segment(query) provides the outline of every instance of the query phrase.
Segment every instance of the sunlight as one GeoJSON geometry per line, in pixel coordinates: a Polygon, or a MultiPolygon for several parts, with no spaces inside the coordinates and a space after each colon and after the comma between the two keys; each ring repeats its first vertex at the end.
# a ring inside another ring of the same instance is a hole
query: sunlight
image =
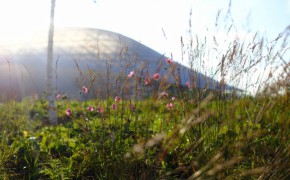
{"type": "Polygon", "coordinates": [[[0,33],[1,43],[11,43],[13,44],[22,43],[28,40],[29,37],[33,30],[39,28],[44,28],[48,27],[49,13],[47,10],[49,6],[49,1],[42,1],[32,0],[22,1],[13,0],[9,1],[0,1],[0,20],[1,24],[0,33]]]}
{"type": "MultiPolygon", "coordinates": [[[[0,33],[1,42],[10,43],[22,43],[23,41],[27,41],[30,36],[35,30],[44,29],[48,29],[49,24],[50,12],[50,0],[43,1],[33,0],[22,1],[16,0],[11,0],[9,1],[0,1],[0,20],[1,24],[0,33]]],[[[92,27],[93,25],[94,8],[94,4],[90,5],[79,1],[62,1],[56,1],[55,18],[55,23],[54,23],[56,27],[76,26],[83,27],[92,27]]]]}

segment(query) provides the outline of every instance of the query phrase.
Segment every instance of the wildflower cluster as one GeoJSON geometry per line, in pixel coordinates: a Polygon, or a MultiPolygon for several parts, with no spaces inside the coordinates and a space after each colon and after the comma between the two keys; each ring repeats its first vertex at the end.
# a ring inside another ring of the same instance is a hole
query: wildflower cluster
{"type": "MultiPolygon", "coordinates": [[[[151,76],[147,75],[144,80],[144,84],[146,85],[150,84],[151,80],[152,79],[156,81],[160,80],[160,74],[157,72],[155,73],[151,76]]],[[[173,60],[169,58],[166,58],[165,61],[167,64],[172,65],[173,65],[173,60]]],[[[133,78],[131,77],[135,76],[135,71],[133,70],[134,71],[130,71],[128,75],[127,74],[128,78],[133,78]]]]}
{"type": "MultiPolygon", "coordinates": [[[[102,113],[104,113],[104,109],[101,105],[96,108],[95,107],[95,106],[91,104],[92,105],[90,105],[87,107],[85,108],[90,112],[95,112],[95,111],[101,114],[102,113]]],[[[81,89],[81,92],[84,94],[88,94],[89,91],[87,87],[85,86],[84,85],[81,89]]],[[[72,110],[68,107],[65,111],[65,113],[67,116],[71,116],[72,114],[72,110]]],[[[58,99],[62,98],[62,95],[61,94],[57,94],[56,97],[58,99]]]]}
{"type": "MultiPolygon", "coordinates": [[[[147,85],[153,80],[158,81],[160,80],[160,74],[157,72],[152,75],[147,75],[144,80],[144,84],[147,85]]],[[[89,106],[85,108],[90,112],[97,112],[101,114],[104,113],[104,108],[101,106],[96,107],[92,105],[89,105],[89,106]]],[[[121,99],[120,96],[115,96],[114,102],[111,106],[111,107],[113,110],[117,110],[118,104],[119,103],[121,99]]],[[[173,100],[174,102],[176,99],[175,97],[171,97],[166,105],[166,108],[169,110],[173,108],[174,106],[173,100]]],[[[88,94],[89,90],[88,87],[82,85],[81,92],[84,95],[88,94]]],[[[65,113],[67,116],[71,116],[72,114],[72,110],[69,108],[68,107],[65,111],[65,113]]],[[[135,75],[135,71],[133,70],[129,72],[130,73],[126,76],[129,78],[133,78],[135,75]]],[[[173,60],[169,58],[167,58],[166,57],[165,62],[171,66],[172,64],[173,66],[173,60]]],[[[129,108],[131,111],[135,111],[135,107],[131,101],[130,102],[129,108]]],[[[164,98],[168,98],[169,96],[167,92],[162,92],[161,95],[164,98]]],[[[55,99],[59,99],[63,98],[62,94],[57,94],[55,99]]],[[[186,85],[191,89],[190,83],[186,81],[186,85]]]]}
{"type": "Polygon", "coordinates": [[[169,96],[169,94],[168,93],[164,91],[164,92],[161,93],[159,97],[162,98],[164,98],[168,100],[169,101],[166,105],[167,110],[169,110],[173,108],[174,107],[174,103],[173,103],[176,99],[173,95],[170,99],[169,96]]]}
{"type": "Polygon", "coordinates": [[[119,102],[121,99],[119,96],[116,96],[114,100],[115,102],[114,104],[113,102],[112,109],[115,110],[117,109],[117,106],[119,102]]]}

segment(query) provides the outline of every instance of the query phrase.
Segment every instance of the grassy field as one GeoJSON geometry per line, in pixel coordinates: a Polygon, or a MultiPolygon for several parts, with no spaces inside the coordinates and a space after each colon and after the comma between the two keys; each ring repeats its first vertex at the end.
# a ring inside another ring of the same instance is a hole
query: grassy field
{"type": "Polygon", "coordinates": [[[55,126],[48,125],[48,102],[43,99],[26,99],[21,102],[8,101],[1,105],[0,109],[1,125],[1,140],[0,173],[1,179],[47,179],[75,179],[79,178],[112,179],[225,179],[289,179],[289,116],[290,110],[289,91],[284,95],[252,97],[248,96],[240,97],[222,98],[209,91],[201,100],[194,99],[196,91],[189,89],[183,92],[188,95],[178,99],[174,94],[164,93],[158,99],[150,98],[143,100],[124,100],[119,97],[102,100],[79,101],[58,97],[56,109],[58,115],[59,125],[55,126]]]}
{"type": "MultiPolygon", "coordinates": [[[[229,76],[233,85],[238,85],[254,77],[257,67],[264,66],[266,80],[258,79],[254,85],[258,87],[256,93],[249,95],[219,90],[197,89],[194,80],[183,86],[177,82],[173,87],[166,84],[163,77],[156,72],[141,80],[132,70],[122,78],[126,81],[120,91],[107,94],[105,99],[99,97],[87,98],[93,89],[89,85],[93,83],[90,78],[83,82],[79,97],[70,97],[65,94],[56,94],[56,105],[54,109],[57,113],[58,125],[50,125],[48,119],[49,104],[45,97],[29,97],[19,102],[3,98],[0,108],[0,179],[141,179],[281,179],[290,179],[290,140],[289,136],[290,114],[289,64],[285,54],[289,52],[289,47],[280,34],[275,40],[271,41],[261,38],[256,34],[251,41],[246,41],[236,38],[232,41],[224,43],[226,48],[218,50],[219,45],[215,37],[206,39],[189,36],[189,43],[185,45],[181,38],[182,52],[188,56],[189,62],[189,67],[195,70],[202,71],[208,57],[209,52],[215,51],[214,59],[219,62],[215,72],[222,88],[226,83],[229,76]],[[129,80],[137,83],[131,95],[124,95],[129,80]],[[277,67],[271,71],[266,71],[270,64],[277,67]],[[155,90],[150,91],[150,83],[154,84],[155,90]],[[137,98],[141,92],[143,98],[137,98]],[[194,46],[193,41],[198,42],[194,46]]],[[[166,59],[165,63],[169,75],[176,76],[178,68],[172,59],[166,59]]],[[[254,84],[247,84],[246,91],[254,84]]],[[[228,26],[229,31],[233,26],[228,26]]]]}

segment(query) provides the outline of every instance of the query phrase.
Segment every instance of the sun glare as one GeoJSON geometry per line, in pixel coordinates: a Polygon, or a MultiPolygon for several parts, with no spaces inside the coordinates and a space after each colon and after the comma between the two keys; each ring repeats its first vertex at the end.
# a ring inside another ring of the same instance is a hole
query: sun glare
{"type": "MultiPolygon", "coordinates": [[[[0,33],[1,42],[10,43],[14,43],[26,41],[35,30],[42,29],[48,29],[49,26],[51,1],[49,0],[44,1],[34,0],[25,0],[27,1],[15,0],[4,1],[0,0],[0,20],[1,24],[0,33]]],[[[96,15],[96,5],[94,5],[93,1],[73,1],[64,0],[60,1],[56,1],[55,12],[54,27],[70,27],[74,26],[81,27],[92,27],[96,25],[94,18],[96,15]]]]}
{"type": "Polygon", "coordinates": [[[34,29],[39,28],[43,28],[48,27],[49,14],[48,7],[50,6],[49,1],[44,1],[30,0],[24,1],[12,0],[7,1],[0,1],[0,20],[1,24],[0,33],[1,41],[7,41],[12,42],[25,40],[28,34],[34,29]]]}

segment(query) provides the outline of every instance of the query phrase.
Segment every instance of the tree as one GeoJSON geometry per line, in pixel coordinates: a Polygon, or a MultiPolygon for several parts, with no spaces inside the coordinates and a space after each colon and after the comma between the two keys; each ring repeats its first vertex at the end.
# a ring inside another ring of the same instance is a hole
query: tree
{"type": "Polygon", "coordinates": [[[54,18],[55,4],[55,0],[51,0],[51,4],[50,21],[48,37],[47,57],[47,93],[49,104],[49,120],[50,124],[56,125],[58,123],[57,120],[56,112],[55,107],[55,102],[53,74],[53,47],[54,27],[54,18]]]}

